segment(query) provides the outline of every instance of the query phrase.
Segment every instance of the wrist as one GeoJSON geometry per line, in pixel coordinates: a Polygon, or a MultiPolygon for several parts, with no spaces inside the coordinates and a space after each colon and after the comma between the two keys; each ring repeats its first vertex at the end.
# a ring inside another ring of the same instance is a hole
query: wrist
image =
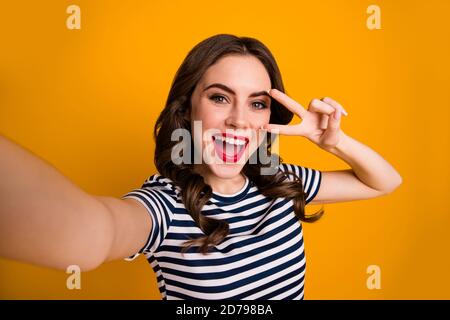
{"type": "Polygon", "coordinates": [[[343,153],[345,153],[345,146],[347,143],[349,138],[341,129],[338,134],[339,136],[338,142],[335,146],[322,148],[325,150],[335,155],[339,155],[343,153]]]}

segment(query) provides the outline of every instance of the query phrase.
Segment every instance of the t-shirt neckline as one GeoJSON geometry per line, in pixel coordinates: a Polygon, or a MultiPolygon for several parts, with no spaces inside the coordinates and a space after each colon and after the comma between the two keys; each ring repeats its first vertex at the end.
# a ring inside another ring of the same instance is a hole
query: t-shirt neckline
{"type": "Polygon", "coordinates": [[[243,187],[238,191],[232,194],[224,194],[217,192],[213,191],[212,196],[212,198],[220,202],[227,203],[233,203],[239,201],[244,198],[247,194],[251,186],[250,180],[249,180],[247,176],[245,176],[245,182],[243,187]]]}

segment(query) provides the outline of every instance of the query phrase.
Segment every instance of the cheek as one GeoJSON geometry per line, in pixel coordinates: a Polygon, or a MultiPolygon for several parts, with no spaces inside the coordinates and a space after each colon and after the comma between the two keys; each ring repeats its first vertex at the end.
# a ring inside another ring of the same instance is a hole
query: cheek
{"type": "Polygon", "coordinates": [[[198,108],[193,108],[193,113],[191,119],[191,124],[193,124],[193,121],[201,121],[202,125],[202,129],[204,130],[212,128],[220,128],[225,120],[225,116],[216,110],[212,106],[205,104],[207,105],[200,105],[196,107],[198,108]]]}
{"type": "Polygon", "coordinates": [[[211,141],[210,135],[213,134],[222,127],[223,120],[219,112],[212,112],[211,108],[200,108],[195,109],[191,118],[191,126],[194,135],[194,139],[198,145],[202,144],[204,146],[211,141]]]}
{"type": "Polygon", "coordinates": [[[259,116],[254,116],[253,119],[252,123],[254,128],[257,129],[258,129],[262,126],[269,123],[270,119],[270,110],[269,112],[262,114],[257,115],[259,116]]]}
{"type": "Polygon", "coordinates": [[[207,101],[201,100],[196,104],[192,106],[192,116],[193,120],[200,120],[204,122],[213,115],[212,109],[210,105],[208,105],[207,101]]]}
{"type": "Polygon", "coordinates": [[[195,119],[197,122],[197,126],[201,128],[203,132],[210,129],[217,129],[219,130],[222,126],[223,120],[213,114],[204,114],[204,115],[195,119]]]}

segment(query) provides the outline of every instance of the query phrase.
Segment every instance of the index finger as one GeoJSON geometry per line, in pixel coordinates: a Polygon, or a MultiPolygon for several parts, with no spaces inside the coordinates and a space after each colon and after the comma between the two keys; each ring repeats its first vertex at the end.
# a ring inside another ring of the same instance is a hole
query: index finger
{"type": "Polygon", "coordinates": [[[297,102],[288,96],[284,93],[276,89],[270,89],[268,92],[270,96],[274,98],[293,113],[296,114],[302,118],[306,115],[307,112],[306,109],[297,102]]]}

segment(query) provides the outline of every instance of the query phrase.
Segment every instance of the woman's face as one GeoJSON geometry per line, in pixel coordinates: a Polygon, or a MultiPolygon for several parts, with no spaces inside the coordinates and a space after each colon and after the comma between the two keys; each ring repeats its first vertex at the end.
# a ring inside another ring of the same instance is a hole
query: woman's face
{"type": "Polygon", "coordinates": [[[201,145],[202,159],[201,170],[221,178],[231,178],[237,176],[251,155],[258,147],[262,141],[262,137],[258,130],[262,125],[269,123],[270,115],[270,96],[265,92],[271,88],[270,78],[263,64],[255,56],[229,55],[220,59],[207,70],[197,85],[192,95],[190,117],[192,132],[197,151],[201,145]]]}

